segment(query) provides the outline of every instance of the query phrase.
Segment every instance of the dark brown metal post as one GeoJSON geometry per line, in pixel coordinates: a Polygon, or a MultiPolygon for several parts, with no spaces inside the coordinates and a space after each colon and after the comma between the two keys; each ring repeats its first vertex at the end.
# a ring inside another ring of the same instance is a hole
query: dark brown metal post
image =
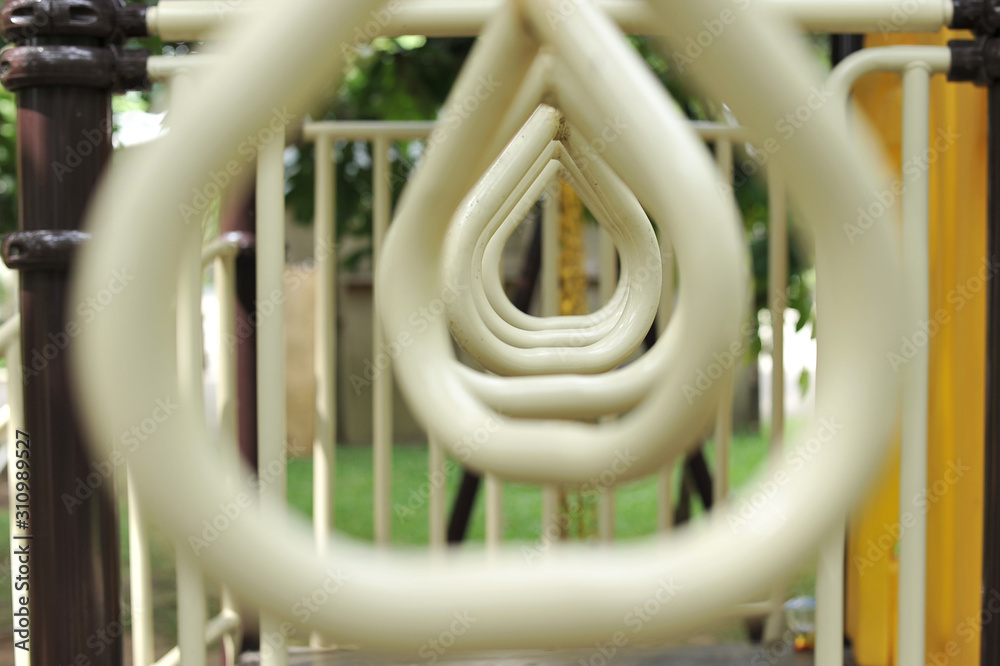
{"type": "MultiPolygon", "coordinates": [[[[19,230],[4,242],[4,261],[21,273],[21,338],[24,373],[24,423],[14,426],[30,435],[30,465],[28,485],[31,540],[24,540],[29,552],[29,643],[32,664],[74,664],[117,665],[123,663],[119,592],[119,553],[117,511],[114,493],[115,463],[89,458],[68,376],[67,349],[90,313],[97,315],[106,295],[94,294],[94,303],[69,303],[67,285],[75,248],[87,238],[80,230],[90,197],[111,155],[111,90],[143,84],[146,54],[117,49],[124,37],[144,32],[143,7],[126,8],[110,0],[10,0],[0,11],[4,37],[18,45],[0,56],[0,82],[18,95],[17,141],[19,196],[19,230]]],[[[109,285],[109,292],[125,285],[109,285]]]]}
{"type": "MultiPolygon", "coordinates": [[[[1000,0],[955,0],[953,28],[973,30],[976,40],[951,41],[952,65],[947,77],[953,81],[969,81],[988,88],[988,177],[987,252],[990,263],[1000,259],[1000,0]]],[[[989,281],[987,296],[986,418],[984,444],[984,489],[983,564],[981,599],[983,618],[992,617],[993,596],[1000,588],[1000,289],[994,281],[989,281]]],[[[994,627],[987,627],[984,620],[980,649],[980,664],[1000,664],[1000,632],[994,627]]]]}
{"type": "Polygon", "coordinates": [[[256,288],[256,274],[255,253],[252,248],[256,225],[255,188],[251,186],[247,192],[230,200],[223,208],[220,223],[220,233],[239,233],[246,238],[248,247],[236,256],[236,337],[235,342],[237,361],[237,424],[239,447],[243,461],[255,470],[257,463],[257,384],[256,329],[250,316],[255,312],[256,288]]]}
{"type": "MultiPolygon", "coordinates": [[[[236,358],[237,406],[237,436],[241,460],[256,472],[258,448],[257,409],[257,340],[254,314],[256,306],[256,269],[254,243],[256,225],[255,188],[252,184],[247,191],[233,197],[223,206],[220,222],[220,234],[240,234],[244,240],[244,247],[237,256],[235,267],[236,298],[235,309],[235,321],[236,339],[227,343],[235,345],[236,358]]],[[[258,627],[244,623],[242,651],[259,650],[258,627]]],[[[241,613],[243,619],[255,617],[253,612],[241,613]]],[[[228,655],[222,654],[222,664],[228,663],[228,655]]]]}

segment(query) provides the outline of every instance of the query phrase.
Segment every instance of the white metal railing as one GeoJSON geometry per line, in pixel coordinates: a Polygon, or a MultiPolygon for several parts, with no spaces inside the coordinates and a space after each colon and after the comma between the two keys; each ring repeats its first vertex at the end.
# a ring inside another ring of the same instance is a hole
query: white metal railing
{"type": "MultiPolygon", "coordinates": [[[[935,32],[950,23],[954,6],[949,0],[916,0],[903,6],[898,0],[767,0],[768,9],[778,10],[805,30],[817,33],[858,33],[881,32],[888,23],[895,30],[909,32],[935,32]]],[[[362,36],[352,35],[358,41],[405,35],[425,35],[429,37],[453,37],[479,34],[487,20],[501,5],[501,0],[468,0],[458,3],[441,0],[400,0],[393,5],[373,14],[357,28],[362,36]]],[[[211,36],[212,32],[238,14],[259,9],[259,3],[235,2],[207,6],[198,0],[162,0],[147,13],[148,31],[168,41],[199,41],[211,36]]],[[[599,0],[598,5],[620,24],[627,33],[644,34],[658,30],[656,14],[642,0],[599,0]]],[[[751,0],[735,0],[729,8],[733,16],[747,9],[751,0]]]]}
{"type": "MultiPolygon", "coordinates": [[[[376,263],[390,215],[389,147],[395,140],[426,139],[437,125],[430,123],[307,123],[305,137],[316,142],[316,248],[335,247],[335,196],[331,156],[337,139],[368,140],[374,145],[375,255],[376,263]]],[[[314,524],[317,548],[323,553],[333,522],[335,439],[335,369],[336,254],[331,252],[316,253],[316,322],[317,438],[314,453],[314,524]]],[[[904,79],[904,162],[928,151],[928,82],[931,75],[945,71],[950,63],[947,48],[897,47],[867,51],[849,59],[831,76],[830,85],[845,105],[849,88],[865,74],[876,71],[902,72],[904,79]]],[[[783,316],[786,301],[787,255],[785,192],[781,178],[770,172],[769,305],[773,325],[771,451],[780,451],[784,443],[783,316]]],[[[220,440],[235,443],[235,370],[231,347],[224,342],[236,332],[233,306],[235,241],[219,238],[192,256],[191,266],[213,266],[220,311],[220,374],[217,387],[220,440]]],[[[223,591],[223,611],[210,621],[204,614],[204,588],[196,563],[186,560],[184,545],[178,548],[178,566],[181,645],[190,645],[184,664],[204,663],[204,647],[225,639],[231,657],[238,641],[239,623],[230,592],[223,591]]],[[[923,634],[926,528],[923,519],[901,539],[900,628],[900,663],[920,663],[923,634]]],[[[132,584],[133,660],[143,664],[153,664],[152,615],[148,543],[142,509],[134,497],[129,479],[129,507],[132,584]]],[[[901,496],[908,497],[926,485],[926,353],[913,363],[914,373],[905,404],[901,496]]],[[[375,540],[382,546],[391,541],[391,373],[386,370],[375,377],[375,540]]],[[[923,285],[915,300],[923,307],[914,316],[927,318],[927,173],[907,189],[903,203],[906,282],[923,285]]],[[[819,658],[833,663],[838,659],[841,609],[842,531],[838,530],[820,559],[819,658]]],[[[281,155],[284,137],[276,137],[269,151],[263,151],[258,173],[259,215],[283,219],[281,155]]],[[[0,351],[7,353],[9,403],[0,419],[0,428],[20,411],[18,317],[0,327],[0,351]]],[[[446,510],[443,485],[432,481],[446,469],[442,446],[430,442],[430,543],[443,545],[446,510]]],[[[553,313],[555,281],[553,205],[550,198],[545,201],[542,289],[542,312],[553,313]]],[[[740,128],[698,123],[699,135],[715,144],[719,172],[731,175],[733,143],[752,140],[740,128]]],[[[716,429],[716,501],[725,500],[731,425],[728,419],[732,394],[721,404],[716,429]]],[[[487,539],[494,547],[500,540],[502,486],[496,477],[487,474],[487,539]]],[[[259,294],[282,288],[284,255],[274,251],[260,260],[259,294]]],[[[615,275],[613,245],[602,235],[600,289],[602,303],[611,296],[615,275]]],[[[189,358],[192,396],[201,381],[200,327],[187,329],[189,346],[181,356],[189,358]]],[[[279,410],[262,409],[261,443],[284,444],[284,426],[279,410]]],[[[669,531],[672,514],[671,464],[660,474],[659,527],[669,531]]],[[[776,590],[770,602],[733,608],[736,614],[769,614],[769,633],[774,633],[780,590],[776,590]]],[[[602,495],[599,513],[601,540],[613,539],[613,489],[602,495]]],[[[283,318],[278,313],[261,326],[262,348],[281,347],[283,318]]],[[[672,308],[672,269],[665,269],[659,325],[665,331],[672,308]]],[[[283,382],[261,383],[260,405],[284,404],[283,382]]],[[[185,311],[200,312],[200,280],[188,280],[185,311]]],[[[546,486],[543,520],[554,520],[553,486],[546,486]]],[[[16,472],[13,429],[8,427],[9,478],[16,472]]],[[[262,447],[261,467],[281,458],[282,450],[262,447]]],[[[271,378],[284,370],[265,355],[258,360],[271,378]]],[[[156,663],[163,666],[180,662],[181,647],[175,647],[156,663]]],[[[376,308],[373,349],[381,348],[382,325],[376,308]]],[[[262,236],[263,247],[283,248],[283,238],[262,236]]],[[[665,233],[660,250],[667,266],[672,258],[665,233]]],[[[271,485],[272,499],[284,502],[284,486],[271,485]]],[[[281,230],[282,224],[264,223],[261,232],[281,230]]]]}
{"type": "MultiPolygon", "coordinates": [[[[348,547],[317,555],[302,548],[329,527],[315,523],[312,540],[267,510],[247,516],[206,554],[200,565],[240,587],[254,603],[280,608],[285,596],[311,588],[324,574],[323,565],[341,562],[355,577],[350,592],[333,599],[310,620],[332,634],[394,649],[412,649],[459,605],[468,603],[484,620],[467,647],[505,645],[516,639],[538,647],[554,636],[579,646],[590,642],[594,631],[620,621],[623,599],[631,600],[665,572],[677,572],[686,586],[677,593],[677,603],[650,623],[660,631],[731,606],[759,587],[735,569],[735,553],[763,580],[776,580],[834,521],[849,499],[863,490],[864,472],[878,459],[879,445],[890,428],[886,404],[897,384],[876,366],[880,343],[894,339],[900,288],[893,272],[882,265],[892,245],[886,230],[871,230],[864,248],[853,250],[839,237],[838,216],[848,215],[876,179],[831,114],[817,112],[818,120],[774,157],[791,193],[801,195],[811,180],[830,184],[800,198],[804,219],[829,248],[824,313],[834,324],[825,340],[832,363],[822,396],[824,408],[858,417],[846,426],[842,446],[823,450],[787,488],[790,513],[773,553],[766,553],[759,541],[727,533],[724,505],[698,538],[679,542],[676,548],[632,547],[628,553],[591,554],[556,567],[553,561],[534,571],[498,558],[487,570],[450,560],[464,574],[463,591],[448,584],[453,569],[381,552],[374,559],[348,547]],[[876,400],[861,400],[835,378],[869,376],[876,400]],[[616,566],[614,590],[586,575],[600,566],[616,566]],[[570,575],[582,588],[573,607],[558,596],[570,575]],[[407,618],[390,637],[374,627],[385,622],[384,612],[407,618]],[[389,610],[380,594],[390,580],[403,604],[389,610]],[[807,515],[802,509],[813,491],[832,498],[807,515]],[[282,584],[262,585],[258,577],[267,566],[282,584]],[[855,289],[868,288],[872,298],[857,303],[850,301],[855,289]]],[[[97,209],[92,220],[101,232],[83,253],[80,290],[102,271],[102,261],[117,254],[104,239],[113,238],[121,247],[139,248],[137,233],[147,234],[143,247],[163,247],[161,255],[121,258],[149,278],[136,286],[136,297],[81,334],[80,374],[96,387],[85,406],[95,421],[107,420],[111,407],[132,414],[143,399],[162,391],[173,395],[194,367],[189,355],[172,365],[173,350],[159,349],[161,340],[119,333],[123,321],[140,322],[149,328],[178,324],[156,308],[177,289],[176,268],[180,256],[189,281],[193,244],[181,251],[180,231],[165,222],[218,152],[264,115],[268,101],[250,79],[218,74],[196,99],[192,94],[180,106],[170,142],[150,151],[161,158],[165,181],[154,188],[119,163],[121,181],[114,181],[133,195],[117,207],[97,209]],[[149,228],[133,229],[138,204],[153,210],[149,228]],[[205,122],[219,108],[240,107],[225,123],[205,122]],[[122,378],[137,370],[145,370],[144,381],[124,389],[122,378]]],[[[522,80],[540,40],[560,53],[567,114],[573,122],[590,127],[597,109],[621,109],[661,143],[647,151],[640,135],[612,147],[609,159],[664,214],[679,252],[720,246],[727,278],[712,283],[727,305],[724,323],[739,319],[727,306],[739,299],[727,277],[736,277],[739,254],[733,241],[737,230],[723,226],[734,221],[724,205],[712,198],[710,165],[682,122],[661,99],[643,95],[648,86],[643,71],[611,25],[583,3],[556,33],[541,14],[556,3],[506,7],[490,23],[454,94],[457,100],[470,93],[470,81],[491,66],[513,81],[522,80]],[[681,205],[656,192],[649,178],[662,168],[689,183],[693,200],[681,205]],[[681,172],[664,157],[670,139],[692,160],[681,172]],[[580,76],[582,64],[595,58],[612,65],[580,76]],[[531,22],[533,34],[524,33],[522,22],[531,22]]],[[[376,201],[375,227],[378,274],[390,279],[402,271],[415,298],[425,298],[438,248],[418,234],[439,234],[450,211],[499,146],[478,154],[463,152],[472,138],[502,120],[512,136],[538,101],[515,99],[513,88],[457,129],[443,130],[451,140],[428,154],[391,233],[381,248],[381,236],[390,219],[386,174],[390,136],[380,135],[375,141],[376,201]],[[451,179],[432,180],[447,172],[447,164],[457,164],[451,179]]],[[[175,446],[151,446],[130,459],[130,472],[145,482],[136,489],[175,537],[190,531],[199,516],[232,488],[220,463],[205,451],[204,424],[185,411],[154,435],[175,446]],[[189,474],[188,494],[168,494],[167,481],[189,474]]],[[[727,37],[701,58],[715,78],[704,81],[711,92],[731,94],[734,111],[748,126],[762,131],[772,119],[774,109],[793,103],[808,86],[787,44],[768,41],[756,18],[731,25],[727,37]],[[756,96],[753,84],[766,74],[789,85],[772,96],[756,96]],[[748,44],[755,48],[752,64],[737,57],[748,44]]],[[[323,72],[334,72],[342,55],[326,48],[328,60],[312,69],[306,52],[347,38],[375,2],[331,7],[321,3],[288,3],[280,8],[261,7],[257,29],[278,41],[272,53],[254,51],[248,38],[237,60],[275,83],[265,94],[291,94],[323,72]],[[308,16],[333,26],[334,33],[318,36],[289,30],[308,16]],[[300,67],[277,62],[295,56],[300,67]]],[[[554,484],[571,483],[588,467],[526,469],[539,433],[506,422],[496,437],[497,446],[476,453],[474,465],[495,476],[487,493],[492,499],[491,545],[497,545],[500,475],[547,484],[547,504],[554,484]],[[501,461],[499,448],[519,449],[523,459],[501,461]]],[[[282,292],[281,136],[274,137],[259,157],[258,293],[282,292]]],[[[442,413],[442,396],[412,390],[423,376],[436,390],[462,385],[458,379],[450,386],[425,373],[454,371],[443,351],[444,327],[435,328],[437,338],[421,338],[418,353],[404,359],[399,378],[410,398],[438,434],[455,434],[473,417],[490,411],[487,399],[467,402],[471,414],[442,413]]],[[[274,462],[284,442],[283,317],[267,317],[259,327],[259,370],[273,385],[260,388],[261,467],[274,462]]],[[[217,627],[231,620],[222,616],[213,624],[204,617],[204,591],[195,567],[178,571],[183,600],[180,646],[186,663],[202,663],[206,624],[217,627]]],[[[635,420],[576,429],[550,420],[545,432],[567,452],[571,435],[587,445],[582,453],[599,453],[632,431],[653,437],[649,428],[626,430],[635,420]]],[[[712,2],[671,5],[670,22],[663,2],[637,5],[657,28],[676,37],[698,27],[717,8],[712,2]]],[[[384,421],[376,438],[376,539],[381,547],[390,541],[386,492],[391,485],[391,428],[384,421]]],[[[378,296],[379,330],[395,331],[400,321],[383,287],[378,296]]],[[[189,320],[178,323],[180,348],[193,355],[192,341],[200,336],[189,320]]],[[[828,3],[790,3],[798,7],[824,8],[826,17],[851,25],[850,15],[828,3]]],[[[332,472],[335,429],[320,446],[323,463],[316,474],[332,472]]],[[[946,3],[921,5],[926,23],[947,21],[946,3]]],[[[267,489],[264,505],[280,508],[285,492],[282,480],[267,489]]],[[[326,354],[331,355],[330,309],[317,321],[326,354]]],[[[691,346],[692,359],[706,356],[725,333],[691,346]]],[[[648,423],[652,408],[677,412],[662,395],[637,413],[648,423]]],[[[381,417],[389,417],[389,372],[383,372],[381,417]]],[[[332,196],[325,195],[327,219],[316,228],[332,236],[332,196]]],[[[442,31],[456,30],[443,11],[431,11],[442,31]]],[[[678,289],[687,295],[700,274],[687,272],[678,289]]],[[[331,383],[317,411],[330,410],[331,383]]],[[[723,437],[717,436],[720,468],[725,470],[723,437]]],[[[728,436],[728,420],[719,418],[719,432],[728,436]]],[[[165,26],[166,13],[154,12],[158,27],[165,26]]],[[[733,128],[705,128],[727,137],[733,128]]],[[[282,663],[279,649],[265,663],[282,663]]],[[[600,455],[591,455],[586,465],[599,465],[600,455]]],[[[275,617],[265,614],[264,626],[274,626],[275,617]]],[[[439,449],[430,460],[443,467],[439,449]]]]}
{"type": "MultiPolygon", "coordinates": [[[[427,122],[321,121],[305,123],[303,138],[315,142],[315,193],[316,199],[315,248],[334,247],[336,196],[332,162],[336,140],[368,141],[373,159],[373,209],[386,212],[391,206],[391,190],[377,185],[389,181],[389,149],[396,141],[427,140],[438,124],[427,122]]],[[[324,422],[323,412],[334,413],[336,377],[335,337],[329,328],[335,321],[335,258],[325,251],[316,257],[316,283],[331,292],[322,296],[317,289],[317,340],[318,425],[324,422]]],[[[373,394],[386,393],[373,402],[374,440],[374,524],[385,526],[375,531],[377,543],[388,544],[391,500],[391,430],[392,408],[387,388],[392,386],[391,366],[373,377],[373,394]]],[[[773,171],[767,175],[771,205],[770,242],[771,263],[768,291],[773,322],[782,322],[787,299],[787,249],[785,193],[781,180],[773,171]]],[[[543,315],[557,314],[558,270],[558,199],[549,195],[542,199],[543,248],[540,281],[541,310],[543,315]]],[[[446,468],[444,451],[432,440],[429,447],[428,483],[430,490],[429,534],[431,546],[443,545],[446,517],[445,486],[437,481],[446,468]]],[[[694,125],[701,137],[715,146],[718,168],[724,181],[732,182],[734,144],[751,142],[749,133],[742,127],[697,121],[694,125]]],[[[780,452],[784,438],[783,326],[775,323],[772,348],[773,370],[770,452],[780,452]]],[[[729,449],[732,442],[732,390],[720,405],[715,432],[715,501],[724,502],[727,494],[729,449]]],[[[314,480],[314,508],[325,497],[327,507],[336,502],[331,489],[333,469],[325,461],[335,459],[335,430],[330,428],[317,437],[313,460],[322,460],[324,472],[317,471],[314,480]]],[[[485,506],[487,546],[497,547],[502,539],[502,482],[486,474],[485,506]]],[[[674,305],[672,255],[666,232],[660,234],[664,276],[658,327],[665,332],[674,305]]],[[[731,610],[735,616],[764,615],[768,618],[767,638],[776,638],[780,631],[782,591],[779,587],[767,603],[744,604],[731,610]]],[[[614,249],[607,234],[601,234],[599,285],[601,303],[608,301],[617,278],[614,249]]],[[[673,474],[675,463],[669,464],[658,476],[659,489],[658,524],[662,532],[671,529],[673,514],[673,474]]],[[[614,486],[601,491],[598,515],[601,539],[608,542],[614,538],[614,486]]],[[[556,487],[543,485],[542,534],[554,529],[559,513],[555,503],[556,487]]],[[[382,322],[376,307],[373,324],[373,350],[382,348],[382,322]]],[[[317,522],[317,545],[322,549],[332,518],[317,522]]],[[[377,264],[380,243],[375,243],[374,260],[377,264]]],[[[374,234],[385,233],[376,225],[374,234]]]]}

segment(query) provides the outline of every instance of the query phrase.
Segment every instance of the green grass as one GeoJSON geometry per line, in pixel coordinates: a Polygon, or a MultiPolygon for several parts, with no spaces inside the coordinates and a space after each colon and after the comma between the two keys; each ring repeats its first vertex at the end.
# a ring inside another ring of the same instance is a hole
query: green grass
{"type": "MultiPolygon", "coordinates": [[[[427,544],[428,538],[427,447],[416,445],[396,445],[393,451],[393,497],[392,542],[402,544],[427,544]]],[[[336,456],[336,498],[334,510],[335,529],[349,536],[370,541],[373,537],[372,515],[373,505],[372,450],[366,447],[339,447],[336,456]]],[[[657,526],[657,479],[647,478],[620,485],[616,492],[616,537],[624,539],[654,534],[657,526]]],[[[504,485],[504,537],[508,540],[531,540],[540,537],[541,491],[537,486],[508,483],[504,485]]],[[[730,463],[731,487],[737,488],[747,481],[767,454],[766,435],[734,435],[730,463]]],[[[312,515],[312,463],[310,459],[291,460],[288,469],[289,504],[307,517],[312,515]]],[[[484,503],[481,494],[475,506],[469,532],[469,542],[484,541],[485,527],[484,503]]],[[[453,502],[461,476],[459,465],[449,463],[446,488],[448,507],[453,502]]],[[[674,486],[676,494],[681,470],[678,465],[674,474],[674,486]]],[[[710,465],[714,458],[711,445],[707,450],[710,465]]],[[[695,502],[695,514],[701,514],[700,503],[695,502]]]]}
{"type": "MultiPolygon", "coordinates": [[[[428,523],[427,448],[419,445],[396,445],[393,450],[392,467],[393,480],[392,543],[402,545],[420,545],[428,542],[428,523]]],[[[334,519],[336,531],[353,538],[369,541],[373,539],[373,502],[372,449],[366,446],[344,446],[337,449],[334,519]]],[[[167,645],[172,645],[176,631],[174,547],[168,537],[153,529],[150,541],[153,577],[156,634],[167,645]]],[[[616,538],[627,539],[652,535],[656,532],[658,487],[655,477],[622,484],[616,491],[616,538]]],[[[538,487],[509,483],[504,485],[503,515],[505,541],[532,541],[540,538],[541,492],[538,487]]],[[[730,487],[736,490],[748,481],[767,456],[767,434],[737,435],[733,438],[730,461],[730,487]]],[[[289,506],[307,518],[312,512],[312,459],[290,460],[287,472],[289,506]]],[[[8,639],[11,615],[8,554],[0,570],[0,641],[8,639]]],[[[484,500],[481,492],[474,507],[468,542],[483,542],[485,530],[484,500]]],[[[790,595],[811,594],[814,587],[814,567],[806,566],[791,582],[790,595]]],[[[452,504],[461,476],[461,467],[449,461],[446,487],[448,508],[452,504]]],[[[741,624],[729,623],[712,631],[716,640],[740,640],[741,624]]],[[[123,501],[120,528],[123,567],[128,564],[128,527],[126,510],[123,501]]],[[[0,511],[0,534],[9,534],[9,516],[5,508],[0,511]]],[[[588,516],[587,534],[596,533],[595,512],[583,513],[588,516]]],[[[694,501],[693,508],[695,519],[704,513],[699,501],[694,501]]],[[[675,500],[679,484],[680,466],[676,467],[674,477],[675,500]]],[[[715,461],[711,444],[706,452],[711,467],[715,461]]],[[[123,594],[127,593],[127,574],[123,572],[123,594]]],[[[214,598],[209,605],[217,609],[214,598]]]]}

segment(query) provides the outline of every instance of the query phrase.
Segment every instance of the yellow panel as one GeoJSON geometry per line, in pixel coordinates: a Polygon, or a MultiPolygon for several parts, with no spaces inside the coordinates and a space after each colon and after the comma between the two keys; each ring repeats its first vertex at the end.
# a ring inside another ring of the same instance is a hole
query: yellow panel
{"type": "MultiPolygon", "coordinates": [[[[932,82],[932,138],[940,143],[931,153],[930,314],[943,323],[930,333],[930,390],[928,410],[929,455],[927,493],[904,503],[903,511],[926,513],[928,522],[927,664],[979,665],[978,615],[981,580],[985,336],[986,256],[986,96],[969,84],[949,84],[940,75],[932,82]]],[[[879,487],[851,525],[848,559],[848,630],[862,666],[880,666],[895,663],[895,550],[875,562],[868,556],[879,553],[878,538],[892,532],[899,519],[898,451],[879,487]]],[[[896,170],[900,169],[901,90],[898,76],[881,75],[865,78],[854,95],[884,138],[896,170]]],[[[946,31],[938,35],[870,35],[868,46],[895,44],[942,44],[967,35],[946,31]]]]}

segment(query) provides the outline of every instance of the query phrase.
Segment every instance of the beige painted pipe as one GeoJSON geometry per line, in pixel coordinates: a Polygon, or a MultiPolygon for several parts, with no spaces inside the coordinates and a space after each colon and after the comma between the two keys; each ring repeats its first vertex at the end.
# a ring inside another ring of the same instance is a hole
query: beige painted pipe
{"type": "MultiPolygon", "coordinates": [[[[256,179],[256,269],[257,319],[258,474],[268,474],[272,481],[261,489],[262,510],[279,524],[284,522],[287,486],[285,329],[284,304],[285,230],[284,167],[285,132],[283,128],[271,131],[270,140],[264,140],[258,152],[256,179]]],[[[287,652],[280,632],[281,616],[262,610],[260,620],[262,666],[288,666],[287,652]]]]}
{"type": "MultiPolygon", "coordinates": [[[[788,270],[787,197],[781,175],[775,168],[767,173],[769,222],[768,229],[768,302],[772,331],[771,357],[772,361],[771,382],[771,422],[769,434],[769,454],[772,460],[776,460],[783,454],[785,437],[784,316],[787,300],[788,270]]],[[[763,637],[765,641],[778,641],[784,629],[783,603],[785,596],[784,585],[778,584],[772,590],[770,600],[771,606],[765,621],[763,637]]]]}
{"type": "MultiPolygon", "coordinates": [[[[315,415],[315,439],[313,443],[313,527],[317,551],[321,555],[326,552],[331,531],[334,525],[336,440],[337,322],[337,279],[338,257],[336,251],[336,173],[332,137],[324,134],[316,138],[314,155],[315,165],[314,278],[315,282],[314,373],[316,392],[315,415]]],[[[309,645],[321,648],[325,643],[319,633],[312,633],[309,645]]]]}
{"type": "MultiPolygon", "coordinates": [[[[384,351],[386,339],[380,315],[380,292],[376,286],[373,302],[373,357],[385,364],[377,363],[378,370],[372,382],[373,400],[374,535],[376,544],[387,547],[391,539],[392,450],[393,427],[392,394],[393,382],[391,354],[384,351]]],[[[373,162],[373,265],[376,275],[382,258],[382,250],[391,215],[391,188],[389,156],[389,139],[380,135],[372,142],[373,162]]]]}
{"type": "MultiPolygon", "coordinates": [[[[903,164],[917,164],[930,148],[930,100],[929,81],[931,74],[948,72],[952,55],[947,47],[917,46],[895,46],[863,51],[849,56],[832,71],[827,85],[834,93],[838,110],[847,115],[847,98],[853,86],[866,75],[877,72],[900,72],[903,78],[903,164]]],[[[926,515],[920,515],[900,539],[900,581],[898,593],[898,624],[899,664],[922,664],[925,654],[926,576],[926,515]]],[[[911,288],[908,319],[913,329],[928,319],[929,297],[929,173],[925,168],[901,176],[908,178],[901,196],[903,224],[903,262],[904,280],[911,288]]],[[[912,498],[925,490],[927,482],[927,408],[928,352],[923,346],[906,366],[903,403],[900,484],[901,512],[912,498]]],[[[834,616],[843,601],[829,601],[835,604],[830,610],[825,610],[826,599],[819,595],[817,612],[826,617],[834,616]]],[[[842,540],[829,546],[842,549],[838,558],[831,552],[822,559],[836,568],[844,557],[842,540]]],[[[829,639],[830,655],[824,658],[831,664],[840,653],[829,639]]],[[[828,595],[840,597],[835,580],[828,595]]]]}
{"type": "MultiPolygon", "coordinates": [[[[951,0],[916,0],[905,4],[895,0],[768,0],[766,5],[784,13],[799,24],[803,30],[820,33],[909,32],[935,32],[950,23],[954,9],[951,0]]],[[[380,10],[374,10],[358,24],[346,44],[358,49],[376,36],[389,37],[414,34],[435,37],[476,36],[501,4],[499,0],[399,0],[380,10]]],[[[148,8],[147,25],[150,34],[159,36],[166,41],[196,41],[206,39],[223,22],[254,7],[251,3],[236,0],[208,3],[197,0],[161,0],[158,5],[148,8]]],[[[604,0],[599,3],[628,32],[644,35],[656,30],[656,18],[640,0],[604,0]]],[[[750,0],[735,0],[707,21],[717,21],[723,29],[750,6],[750,0]]],[[[552,15],[560,19],[573,5],[564,5],[552,15]]],[[[700,29],[712,36],[711,27],[702,25],[700,29]]]]}
{"type": "MultiPolygon", "coordinates": [[[[876,228],[852,246],[841,235],[840,220],[862,202],[876,183],[870,152],[851,141],[832,115],[821,111],[775,155],[808,226],[816,233],[831,283],[824,306],[835,325],[826,343],[831,372],[822,377],[821,420],[804,428],[820,444],[772,500],[788,519],[777,527],[753,517],[745,531],[731,529],[732,510],[723,508],[696,533],[607,553],[557,548],[558,557],[528,566],[518,552],[495,561],[488,571],[476,555],[432,559],[389,552],[373,557],[370,549],[339,540],[333,556],[317,557],[307,525],[247,512],[201,555],[203,565],[264,607],[288,613],[288,602],[320,586],[339,565],[350,578],[308,621],[337,639],[412,654],[449,624],[457,607],[476,618],[475,628],[463,634],[461,650],[494,647],[589,646],[595,634],[618,626],[634,602],[673,582],[672,597],[643,629],[651,639],[693,625],[764,590],[810,552],[850,502],[859,497],[872,478],[892,429],[891,407],[899,382],[878,363],[898,336],[902,290],[891,234],[876,228]],[[873,390],[862,399],[853,388],[860,380],[873,390]],[[753,531],[770,527],[768,540],[753,531]]],[[[116,193],[100,192],[90,219],[95,241],[83,249],[74,296],[99,287],[114,265],[143,275],[117,305],[83,333],[73,356],[77,378],[98,390],[80,391],[85,423],[99,433],[115,413],[136,418],[155,396],[176,396],[175,357],[165,336],[171,317],[157,306],[171,290],[180,248],[177,231],[166,218],[225,154],[264,122],[273,104],[255,83],[265,75],[268,95],[302,105],[306,84],[331,80],[342,64],[340,53],[322,46],[339,43],[373,6],[363,2],[334,6],[290,0],[263,13],[231,46],[235,60],[210,75],[204,91],[177,115],[171,141],[152,146],[148,154],[116,162],[116,193]],[[333,26],[319,34],[294,29],[305,19],[333,26]],[[261,53],[259,43],[269,35],[275,48],[261,53]],[[148,222],[138,230],[132,221],[144,211],[148,222]],[[217,123],[207,122],[215,111],[224,112],[217,123]],[[140,322],[146,335],[133,334],[140,322]]],[[[667,127],[675,113],[629,45],[602,16],[583,3],[555,35],[535,16],[536,33],[573,59],[608,64],[591,71],[585,84],[598,105],[627,101],[643,119],[641,137],[621,146],[610,159],[643,200],[653,187],[642,180],[645,165],[662,175],[667,152],[635,150],[637,144],[672,137],[692,179],[688,195],[712,190],[711,163],[696,137],[667,127]]],[[[724,97],[747,126],[765,132],[777,111],[796,105],[815,81],[798,67],[805,50],[750,13],[698,60],[695,75],[712,96],[724,97]]],[[[183,408],[129,459],[142,482],[140,492],[163,527],[178,537],[192,533],[219,502],[231,498],[218,458],[208,453],[204,427],[197,415],[183,408]]],[[[382,263],[402,270],[439,246],[441,218],[425,217],[435,199],[454,206],[480,165],[456,153],[500,119],[502,110],[483,106],[427,155],[406,194],[384,252],[402,263],[382,263]],[[444,172],[457,174],[454,194],[436,186],[444,172]]],[[[515,84],[527,68],[534,44],[510,9],[505,9],[486,31],[453,92],[451,104],[471,92],[485,67],[515,84]]],[[[722,7],[720,1],[652,3],[674,42],[722,7]]],[[[542,421],[529,428],[492,433],[506,449],[513,434],[559,449],[562,430],[542,421]]],[[[433,297],[435,283],[426,273],[414,272],[401,297],[433,297]]],[[[550,465],[541,473],[518,474],[551,482],[580,477],[584,467],[550,465]]],[[[421,384],[410,370],[400,371],[405,394],[417,407],[439,398],[415,396],[421,384]]],[[[413,348],[416,353],[449,344],[444,326],[437,326],[413,348]]],[[[637,415],[667,412],[662,383],[637,415]]],[[[443,369],[431,386],[459,396],[463,390],[443,369]]],[[[672,237],[680,257],[690,244],[679,221],[672,237]]],[[[389,332],[402,331],[397,313],[386,304],[383,315],[389,332]]],[[[699,223],[698,234],[718,231],[726,215],[699,223]]],[[[573,428],[568,434],[590,451],[590,430],[573,428]]],[[[738,290],[717,305],[738,312],[742,304],[738,290]]],[[[687,325],[683,283],[675,324],[687,325]]],[[[601,431],[600,439],[613,441],[624,419],[601,431]]],[[[440,427],[437,416],[418,410],[424,420],[440,427]]],[[[505,91],[493,102],[500,108],[511,99],[505,91]]],[[[705,339],[709,351],[724,341],[705,339]]],[[[471,399],[461,409],[482,410],[471,399]]],[[[552,8],[546,1],[528,12],[552,8]]]]}

